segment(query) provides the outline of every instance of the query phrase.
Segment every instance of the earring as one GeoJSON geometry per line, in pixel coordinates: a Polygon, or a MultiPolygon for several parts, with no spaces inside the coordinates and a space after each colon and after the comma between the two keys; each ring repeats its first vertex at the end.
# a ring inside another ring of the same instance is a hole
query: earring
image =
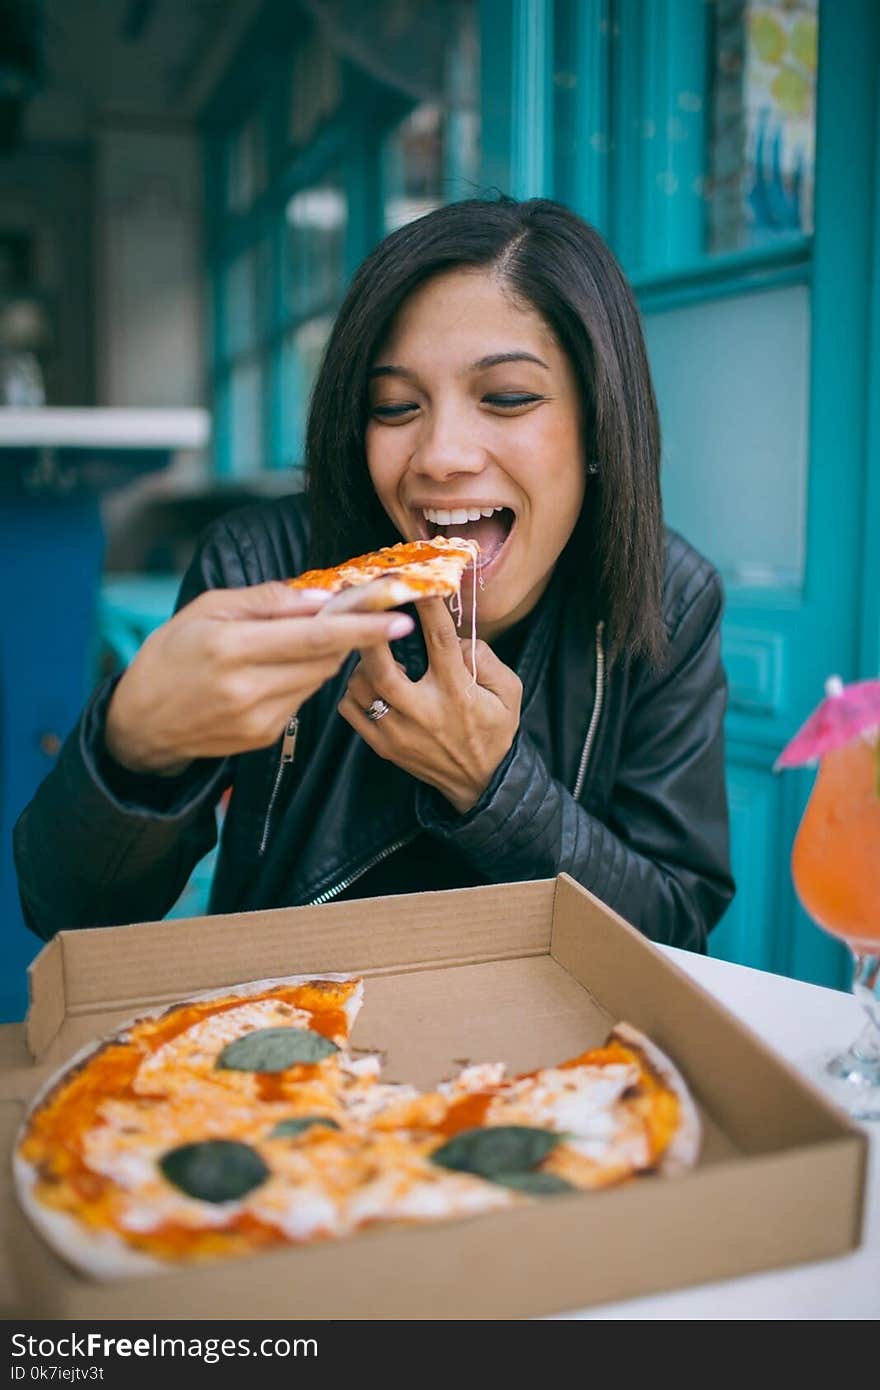
{"type": "Polygon", "coordinates": [[[587,473],[594,476],[599,474],[601,470],[599,462],[591,461],[587,466],[587,473]]]}

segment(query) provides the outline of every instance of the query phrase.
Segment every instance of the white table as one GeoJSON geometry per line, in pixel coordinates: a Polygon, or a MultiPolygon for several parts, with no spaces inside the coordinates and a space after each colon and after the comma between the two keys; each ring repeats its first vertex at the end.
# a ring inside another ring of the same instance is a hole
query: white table
{"type": "MultiPolygon", "coordinates": [[[[872,1138],[863,1246],[856,1252],[841,1258],[560,1315],[565,1318],[623,1320],[806,1320],[873,1319],[880,1317],[880,1122],[864,1126],[872,1138]]],[[[676,963],[796,1066],[822,1046],[845,1048],[864,1025],[864,1012],[851,995],[671,948],[664,948],[676,963]]]]}

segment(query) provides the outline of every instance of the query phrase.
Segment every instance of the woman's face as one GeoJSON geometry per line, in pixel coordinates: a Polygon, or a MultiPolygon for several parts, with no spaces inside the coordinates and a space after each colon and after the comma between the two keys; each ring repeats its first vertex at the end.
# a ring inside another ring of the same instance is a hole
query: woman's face
{"type": "MultiPolygon", "coordinates": [[[[573,369],[541,316],[529,306],[517,307],[491,270],[463,269],[442,273],[416,290],[400,309],[372,367],[366,449],[370,478],[387,513],[404,539],[428,539],[438,534],[472,537],[482,546],[481,584],[477,594],[478,635],[489,641],[527,614],[540,598],[581,511],[585,482],[579,398],[573,369]]],[[[462,587],[463,612],[467,620],[474,578],[469,570],[462,587]]]]}

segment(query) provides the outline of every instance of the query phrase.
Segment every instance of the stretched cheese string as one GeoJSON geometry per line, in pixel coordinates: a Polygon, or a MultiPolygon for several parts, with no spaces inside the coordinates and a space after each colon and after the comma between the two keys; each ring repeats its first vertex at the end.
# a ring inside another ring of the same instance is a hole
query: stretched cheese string
{"type": "Polygon", "coordinates": [[[450,610],[455,621],[457,627],[461,627],[462,615],[462,607],[460,591],[460,587],[450,596],[450,610]]]}
{"type": "Polygon", "coordinates": [[[476,656],[476,642],[477,638],[476,631],[477,602],[476,597],[478,580],[482,589],[481,563],[482,565],[481,552],[479,545],[475,541],[471,543],[474,548],[474,578],[472,586],[471,638],[472,685],[477,684],[476,656]]]}
{"type": "MultiPolygon", "coordinates": [[[[453,542],[470,551],[472,558],[472,566],[474,570],[474,582],[472,586],[471,639],[471,687],[477,684],[476,657],[476,595],[477,583],[484,588],[481,573],[481,550],[479,544],[473,539],[455,537],[453,542]]],[[[457,626],[460,627],[463,615],[460,589],[462,580],[450,599],[450,609],[457,626]]]]}
{"type": "MultiPolygon", "coordinates": [[[[477,684],[476,655],[476,643],[477,639],[476,626],[476,600],[477,582],[482,588],[481,567],[481,548],[475,540],[465,539],[461,542],[471,551],[474,580],[472,585],[471,624],[471,661],[472,687],[477,684]]],[[[461,613],[461,601],[459,588],[458,596],[459,614],[461,613]]]]}

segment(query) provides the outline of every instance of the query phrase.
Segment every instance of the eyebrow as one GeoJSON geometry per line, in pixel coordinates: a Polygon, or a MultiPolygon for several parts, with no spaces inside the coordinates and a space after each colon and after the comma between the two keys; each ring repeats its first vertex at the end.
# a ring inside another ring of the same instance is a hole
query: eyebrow
{"type": "MultiPolygon", "coordinates": [[[[524,351],[517,350],[508,352],[487,355],[471,364],[469,371],[481,371],[502,364],[521,361],[530,362],[549,370],[548,364],[533,354],[524,351]]],[[[370,369],[369,378],[389,376],[397,376],[410,380],[415,380],[418,374],[402,366],[389,364],[377,366],[370,369]]]]}

